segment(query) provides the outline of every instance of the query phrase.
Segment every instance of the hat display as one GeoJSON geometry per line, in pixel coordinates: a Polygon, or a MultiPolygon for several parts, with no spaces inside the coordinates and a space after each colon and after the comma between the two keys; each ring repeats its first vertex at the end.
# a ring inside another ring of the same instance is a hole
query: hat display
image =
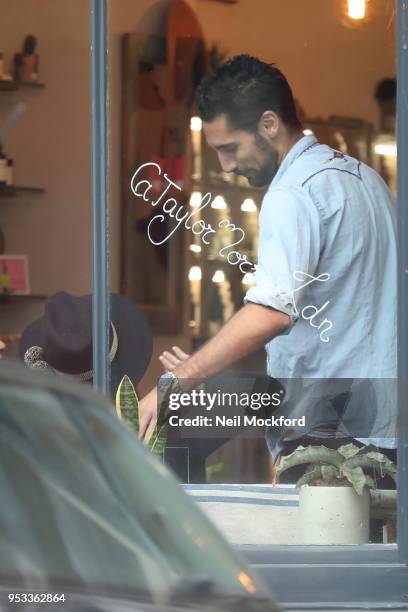
{"type": "MultiPolygon", "coordinates": [[[[30,368],[49,369],[58,373],[68,375],[82,381],[93,380],[92,362],[93,358],[92,325],[92,295],[74,296],[62,291],[48,297],[45,304],[44,315],[32,323],[23,331],[19,346],[19,356],[30,368]]],[[[111,323],[109,347],[109,358],[111,365],[111,386],[114,391],[126,373],[135,385],[140,381],[149,363],[152,353],[152,335],[146,318],[142,312],[132,301],[117,294],[110,294],[110,311],[111,323]]]]}

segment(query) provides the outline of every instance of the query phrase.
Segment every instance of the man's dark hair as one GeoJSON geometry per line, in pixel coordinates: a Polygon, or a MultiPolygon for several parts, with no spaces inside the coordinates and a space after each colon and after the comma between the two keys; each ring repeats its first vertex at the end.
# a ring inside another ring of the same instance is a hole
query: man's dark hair
{"type": "Polygon", "coordinates": [[[237,55],[219,66],[202,81],[197,89],[196,98],[198,113],[203,121],[210,122],[221,114],[225,114],[231,127],[251,132],[256,132],[259,120],[264,112],[268,110],[275,112],[291,130],[301,129],[301,124],[297,116],[295,104],[291,89],[285,77],[279,69],[254,57],[246,55],[237,55]]]}

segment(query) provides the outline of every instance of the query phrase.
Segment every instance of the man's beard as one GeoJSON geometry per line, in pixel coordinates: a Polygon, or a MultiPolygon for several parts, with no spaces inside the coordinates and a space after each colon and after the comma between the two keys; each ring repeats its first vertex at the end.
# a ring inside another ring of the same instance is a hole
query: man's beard
{"type": "Polygon", "coordinates": [[[279,167],[277,152],[271,147],[267,140],[263,138],[260,134],[255,134],[255,144],[260,151],[268,154],[267,160],[263,167],[257,170],[253,170],[248,173],[246,177],[251,186],[256,187],[263,187],[269,185],[276,174],[279,167]]]}

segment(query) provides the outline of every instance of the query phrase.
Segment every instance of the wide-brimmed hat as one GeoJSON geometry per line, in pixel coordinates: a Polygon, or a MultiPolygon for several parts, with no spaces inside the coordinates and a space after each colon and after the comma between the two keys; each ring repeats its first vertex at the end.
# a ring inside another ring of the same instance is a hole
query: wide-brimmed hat
{"type": "MultiPolygon", "coordinates": [[[[93,379],[92,353],[93,349],[92,336],[92,295],[76,296],[63,292],[59,292],[47,298],[43,316],[29,325],[23,332],[19,346],[20,357],[30,368],[49,369],[61,374],[69,375],[79,380],[88,381],[93,379]]],[[[111,387],[113,392],[126,373],[136,385],[142,377],[149,363],[152,353],[152,336],[149,325],[143,313],[132,301],[117,294],[110,294],[110,318],[111,322],[110,337],[111,387]]]]}

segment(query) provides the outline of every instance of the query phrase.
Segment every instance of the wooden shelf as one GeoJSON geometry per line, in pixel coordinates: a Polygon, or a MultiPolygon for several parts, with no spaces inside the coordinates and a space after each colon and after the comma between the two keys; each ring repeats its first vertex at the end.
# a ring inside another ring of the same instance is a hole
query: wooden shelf
{"type": "Polygon", "coordinates": [[[11,80],[6,80],[0,79],[0,91],[16,91],[22,88],[44,88],[46,84],[37,82],[23,82],[11,80]]]}
{"type": "Polygon", "coordinates": [[[16,300],[20,301],[33,300],[45,300],[47,297],[47,295],[37,294],[18,295],[14,294],[8,294],[0,293],[0,304],[10,303],[16,300]]]}
{"type": "Polygon", "coordinates": [[[44,188],[34,187],[30,187],[10,185],[0,185],[0,197],[17,197],[20,195],[37,195],[41,194],[45,192],[44,188]]]}

